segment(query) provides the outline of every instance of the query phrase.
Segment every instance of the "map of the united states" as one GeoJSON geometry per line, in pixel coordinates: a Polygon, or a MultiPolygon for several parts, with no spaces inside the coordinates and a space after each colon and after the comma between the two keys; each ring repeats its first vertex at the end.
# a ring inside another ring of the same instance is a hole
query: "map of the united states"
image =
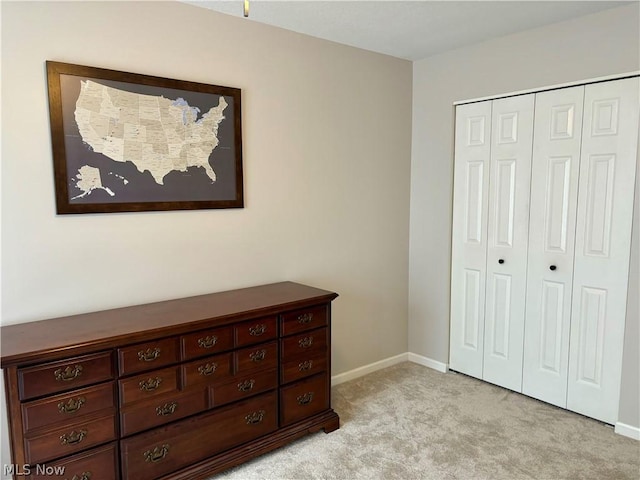
{"type": "MultiPolygon", "coordinates": [[[[159,96],[139,94],[105,86],[90,80],[81,81],[81,90],[76,103],[75,118],[82,140],[95,151],[117,162],[132,162],[140,172],[148,171],[158,185],[163,185],[165,176],[172,171],[184,172],[190,167],[201,167],[212,182],[216,182],[216,175],[209,162],[210,153],[218,146],[218,126],[224,118],[223,112],[228,105],[223,96],[219,96],[219,103],[198,119],[199,109],[191,106],[182,98],[172,100],[159,96]]],[[[101,188],[101,181],[90,170],[79,172],[77,186],[87,194],[92,190],[101,188]],[[83,178],[83,173],[92,178],[83,178]]]]}

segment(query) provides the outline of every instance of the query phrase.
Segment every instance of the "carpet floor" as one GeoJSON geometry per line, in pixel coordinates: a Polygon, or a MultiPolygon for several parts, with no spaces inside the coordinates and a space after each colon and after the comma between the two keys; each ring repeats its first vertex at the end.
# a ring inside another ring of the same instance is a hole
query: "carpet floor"
{"type": "Polygon", "coordinates": [[[445,374],[407,361],[337,386],[332,389],[332,406],[341,418],[341,428],[329,434],[319,432],[218,475],[215,480],[288,479],[292,480],[321,479],[358,480],[381,479],[537,479],[592,479],[596,480],[640,479],[640,442],[615,434],[613,428],[602,423],[466,376],[450,372],[445,374]]]}

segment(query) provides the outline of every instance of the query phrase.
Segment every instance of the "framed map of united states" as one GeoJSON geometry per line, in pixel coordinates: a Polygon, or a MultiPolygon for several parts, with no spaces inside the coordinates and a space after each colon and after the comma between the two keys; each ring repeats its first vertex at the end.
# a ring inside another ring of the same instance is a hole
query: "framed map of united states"
{"type": "Polygon", "coordinates": [[[243,208],[241,112],[241,89],[56,62],[46,61],[47,70],[57,212],[61,214],[224,208],[243,208]]]}

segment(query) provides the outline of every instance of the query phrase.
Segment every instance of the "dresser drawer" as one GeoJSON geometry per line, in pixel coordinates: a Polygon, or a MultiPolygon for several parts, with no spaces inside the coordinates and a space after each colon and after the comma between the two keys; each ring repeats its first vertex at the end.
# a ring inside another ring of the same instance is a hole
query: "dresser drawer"
{"type": "Polygon", "coordinates": [[[326,326],[328,325],[328,306],[322,305],[285,313],[281,317],[281,335],[286,336],[304,331],[326,326]]]}
{"type": "Polygon", "coordinates": [[[34,464],[42,462],[81,451],[93,446],[115,440],[115,417],[113,413],[109,416],[95,417],[78,423],[70,424],[44,434],[25,439],[25,450],[27,463],[34,464]]]}
{"type": "Polygon", "coordinates": [[[234,353],[235,364],[236,374],[242,374],[276,367],[278,362],[277,351],[277,342],[271,342],[271,343],[243,349],[234,353]]]}
{"type": "Polygon", "coordinates": [[[120,415],[121,435],[126,436],[182,418],[205,410],[207,406],[206,390],[204,389],[180,394],[166,395],[144,401],[123,409],[120,415]]]}
{"type": "Polygon", "coordinates": [[[219,328],[199,331],[192,334],[184,335],[180,337],[183,360],[187,360],[233,349],[234,344],[233,335],[233,328],[231,326],[219,328]]]}
{"type": "Polygon", "coordinates": [[[123,405],[168,392],[177,391],[179,367],[171,367],[125,379],[119,381],[119,386],[120,404],[123,405]]]}
{"type": "Polygon", "coordinates": [[[67,393],[25,403],[21,405],[25,433],[29,433],[38,428],[59,423],[68,423],[101,410],[113,408],[115,404],[114,389],[116,383],[110,382],[104,384],[72,391],[67,393]]]}
{"type": "Polygon", "coordinates": [[[203,358],[199,360],[181,365],[182,377],[182,388],[186,389],[195,385],[200,385],[219,383],[228,380],[232,373],[232,369],[233,353],[225,354],[203,358]]]}
{"type": "Polygon", "coordinates": [[[255,395],[262,392],[277,388],[277,369],[251,374],[247,374],[234,377],[234,381],[218,386],[209,387],[209,406],[212,407],[221,405],[255,395]]]}
{"type": "Polygon", "coordinates": [[[113,379],[112,357],[110,351],[96,354],[76,357],[26,368],[18,369],[20,399],[25,400],[72,389],[113,379]]]}
{"type": "Polygon", "coordinates": [[[119,470],[117,460],[117,443],[111,443],[111,444],[93,449],[64,459],[59,461],[53,462],[47,464],[31,465],[31,471],[32,475],[28,477],[31,480],[50,480],[58,478],[68,480],[113,480],[119,478],[119,470]],[[62,474],[55,473],[61,471],[65,472],[62,474]]]}
{"type": "Polygon", "coordinates": [[[310,354],[305,356],[301,356],[293,360],[285,362],[281,365],[281,374],[280,379],[283,384],[288,383],[323,372],[327,369],[327,352],[323,352],[318,354],[310,354]]]}
{"type": "Polygon", "coordinates": [[[288,425],[329,408],[329,399],[327,393],[327,374],[322,374],[288,386],[281,389],[280,397],[281,413],[281,426],[288,425]]]}
{"type": "Polygon", "coordinates": [[[273,432],[277,427],[277,398],[274,392],[194,417],[121,441],[121,456],[123,475],[125,479],[136,480],[152,480],[174,471],[182,467],[199,461],[231,447],[273,432]]]}
{"type": "Polygon", "coordinates": [[[326,351],[328,330],[327,328],[318,329],[306,332],[293,336],[281,339],[281,356],[284,361],[288,361],[301,355],[308,355],[326,351]]]}
{"type": "Polygon", "coordinates": [[[178,343],[178,338],[173,337],[139,344],[118,349],[118,359],[120,376],[124,376],[143,371],[157,368],[175,363],[179,360],[178,343]]]}
{"type": "Polygon", "coordinates": [[[234,327],[235,346],[243,346],[263,342],[277,338],[277,318],[273,316],[241,323],[234,327]]]}

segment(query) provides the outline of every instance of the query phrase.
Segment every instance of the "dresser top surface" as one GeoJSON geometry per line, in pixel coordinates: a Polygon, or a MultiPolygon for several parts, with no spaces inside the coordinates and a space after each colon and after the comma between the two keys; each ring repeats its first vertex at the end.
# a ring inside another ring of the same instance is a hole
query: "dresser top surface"
{"type": "Polygon", "coordinates": [[[292,282],[281,282],[272,284],[113,309],[31,322],[1,326],[0,331],[2,369],[13,364],[35,362],[63,356],[70,356],[106,348],[143,341],[151,338],[185,333],[196,328],[201,324],[203,328],[226,324],[239,320],[272,314],[279,310],[300,308],[316,303],[328,302],[338,297],[336,293],[292,282]]]}

